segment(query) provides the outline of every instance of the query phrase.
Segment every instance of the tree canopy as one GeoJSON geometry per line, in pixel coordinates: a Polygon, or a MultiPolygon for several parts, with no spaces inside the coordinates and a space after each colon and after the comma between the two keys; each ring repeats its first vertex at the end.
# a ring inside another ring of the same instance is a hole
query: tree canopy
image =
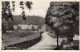
{"type": "Polygon", "coordinates": [[[33,3],[30,1],[28,1],[27,0],[26,5],[29,10],[29,12],[32,7],[31,6],[33,3]]]}
{"type": "Polygon", "coordinates": [[[59,34],[61,35],[66,35],[66,36],[73,36],[74,33],[76,32],[77,34],[79,34],[79,3],[76,2],[52,2],[50,3],[50,7],[49,7],[46,15],[46,18],[45,18],[45,23],[50,26],[53,29],[59,34]],[[76,29],[76,30],[75,29],[76,29]],[[74,31],[75,30],[75,31],[74,31]],[[77,31],[77,32],[76,31],[77,31]]]}

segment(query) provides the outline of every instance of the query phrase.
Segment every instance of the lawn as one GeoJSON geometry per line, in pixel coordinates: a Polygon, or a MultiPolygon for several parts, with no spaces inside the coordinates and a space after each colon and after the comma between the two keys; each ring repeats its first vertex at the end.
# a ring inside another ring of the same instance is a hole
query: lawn
{"type": "Polygon", "coordinates": [[[2,33],[2,49],[6,46],[18,43],[30,40],[35,39],[35,38],[40,36],[40,33],[36,32],[37,33],[33,32],[32,32],[28,30],[29,31],[25,30],[21,30],[23,31],[18,32],[20,31],[15,31],[4,33],[2,33]]]}

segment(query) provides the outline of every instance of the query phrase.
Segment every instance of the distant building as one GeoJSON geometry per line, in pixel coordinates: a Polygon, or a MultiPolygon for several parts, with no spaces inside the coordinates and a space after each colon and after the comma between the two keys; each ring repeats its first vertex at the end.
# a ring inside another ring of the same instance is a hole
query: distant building
{"type": "Polygon", "coordinates": [[[46,25],[47,24],[39,25],[32,25],[31,23],[31,25],[19,24],[17,25],[13,25],[14,29],[20,29],[18,30],[23,29],[28,29],[32,30],[32,26],[33,27],[37,30],[36,31],[40,32],[44,32],[47,31],[46,28],[47,30],[46,25]]]}
{"type": "Polygon", "coordinates": [[[46,25],[45,24],[41,25],[39,28],[38,26],[38,31],[41,32],[45,32],[46,30],[46,25]]]}
{"type": "Polygon", "coordinates": [[[36,29],[38,29],[38,26],[40,25],[31,25],[36,29]]]}
{"type": "Polygon", "coordinates": [[[13,25],[14,29],[18,29],[16,28],[21,27],[21,29],[32,29],[33,26],[36,30],[38,27],[38,25],[31,25],[33,24],[29,25],[25,25],[19,24],[17,25],[13,25]]]}

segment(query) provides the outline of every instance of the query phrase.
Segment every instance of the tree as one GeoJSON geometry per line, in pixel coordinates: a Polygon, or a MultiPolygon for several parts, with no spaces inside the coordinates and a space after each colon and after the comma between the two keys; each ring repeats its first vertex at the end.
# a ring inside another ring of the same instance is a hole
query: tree
{"type": "Polygon", "coordinates": [[[58,36],[63,35],[63,36],[67,36],[69,38],[70,37],[71,39],[74,35],[73,36],[75,28],[77,27],[80,28],[78,26],[80,25],[76,23],[79,22],[79,21],[75,19],[77,18],[78,20],[79,16],[78,18],[79,14],[79,8],[78,10],[79,6],[78,7],[79,3],[75,2],[70,3],[72,2],[54,2],[56,3],[52,2],[51,1],[50,6],[48,9],[45,20],[45,23],[51,27],[51,29],[52,29],[56,32],[57,38],[57,50],[59,46],[58,43],[58,36]],[[76,7],[77,8],[74,7],[75,5],[76,7]],[[76,22],[76,21],[77,21],[78,22],[76,22]]]}
{"type": "Polygon", "coordinates": [[[15,1],[12,1],[12,4],[13,8],[12,8],[14,12],[15,10],[15,1]]]}
{"type": "Polygon", "coordinates": [[[22,14],[23,20],[26,20],[25,11],[23,11],[22,14]]]}
{"type": "Polygon", "coordinates": [[[4,2],[2,2],[2,18],[4,19],[5,18],[8,22],[9,20],[7,19],[11,18],[11,20],[15,20],[13,18],[13,16],[11,12],[10,6],[10,2],[6,1],[4,2]]]}
{"type": "Polygon", "coordinates": [[[27,0],[26,5],[30,12],[31,7],[32,9],[31,4],[34,4],[30,1],[28,1],[27,0]]]}
{"type": "MultiPolygon", "coordinates": [[[[2,20],[6,19],[6,21],[7,21],[9,26],[7,26],[11,29],[13,29],[13,24],[11,27],[10,25],[12,24],[10,24],[13,20],[14,22],[13,16],[11,12],[10,6],[10,2],[8,1],[3,1],[2,4],[2,20]],[[11,22],[9,19],[9,18],[12,20],[11,22]]],[[[3,29],[2,28],[3,32],[6,28],[3,27],[5,27],[3,22],[2,21],[3,25],[2,27],[3,29]]],[[[5,30],[5,32],[6,32],[6,31],[5,30]]]]}
{"type": "Polygon", "coordinates": [[[24,2],[22,1],[20,1],[20,8],[22,8],[22,11],[24,9],[23,4],[24,6],[24,2]]]}

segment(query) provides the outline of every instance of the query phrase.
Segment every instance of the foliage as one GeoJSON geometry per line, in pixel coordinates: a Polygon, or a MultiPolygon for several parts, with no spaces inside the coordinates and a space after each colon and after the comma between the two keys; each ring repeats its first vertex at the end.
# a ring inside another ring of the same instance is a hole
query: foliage
{"type": "Polygon", "coordinates": [[[74,35],[73,36],[74,32],[74,31],[77,27],[77,33],[79,33],[78,28],[79,30],[79,8],[78,10],[79,6],[79,3],[75,2],[54,2],[56,3],[52,2],[51,1],[50,6],[48,9],[45,20],[46,22],[45,23],[55,30],[58,34],[63,35],[65,35],[69,37],[73,37],[74,35]],[[75,8],[75,6],[76,6],[76,7],[75,8]]]}
{"type": "Polygon", "coordinates": [[[20,1],[20,8],[22,8],[22,11],[24,9],[23,4],[24,6],[24,2],[22,1],[20,1]]]}
{"type": "MultiPolygon", "coordinates": [[[[56,36],[57,36],[57,48],[56,49],[59,49],[59,45],[58,45],[58,38],[59,36],[64,36],[64,35],[69,38],[68,39],[70,40],[70,38],[72,39],[74,35],[74,33],[76,33],[79,34],[79,9],[78,8],[79,8],[79,3],[76,2],[52,2],[50,3],[50,7],[48,8],[47,14],[46,14],[45,23],[51,27],[56,32],[56,36]],[[74,32],[77,31],[77,32],[74,32]],[[76,6],[76,7],[75,7],[76,6]],[[76,29],[76,30],[75,29],[76,29]],[[74,30],[75,30],[75,31],[74,30]]],[[[73,40],[72,40],[73,41],[73,40]]]]}
{"type": "Polygon", "coordinates": [[[25,5],[23,3],[25,2],[21,1],[20,4],[21,5],[25,5]]]}
{"type": "Polygon", "coordinates": [[[28,1],[27,0],[26,5],[30,12],[31,7],[32,9],[31,4],[34,4],[30,1],[28,1]]]}
{"type": "MultiPolygon", "coordinates": [[[[36,25],[40,25],[44,24],[44,18],[39,16],[26,16],[27,21],[26,19],[25,21],[26,23],[24,24],[27,24],[28,21],[28,25],[32,25],[30,24],[36,25]]],[[[12,20],[13,25],[23,24],[23,20],[21,14],[20,16],[16,15],[17,16],[13,16],[14,20],[14,23],[12,20]]],[[[5,19],[4,21],[3,19],[3,23],[8,24],[5,19]]]]}
{"type": "Polygon", "coordinates": [[[9,20],[10,18],[13,22],[14,21],[13,16],[11,12],[10,6],[10,2],[9,1],[6,1],[2,2],[2,21],[3,26],[2,27],[2,31],[5,31],[5,33],[7,28],[4,27],[8,27],[8,29],[13,30],[15,29],[13,29],[13,25],[12,25],[10,20],[9,20]],[[4,25],[5,23],[3,21],[6,20],[7,24],[8,25],[4,25]],[[10,24],[10,25],[9,26],[9,24],[10,24]]]}

